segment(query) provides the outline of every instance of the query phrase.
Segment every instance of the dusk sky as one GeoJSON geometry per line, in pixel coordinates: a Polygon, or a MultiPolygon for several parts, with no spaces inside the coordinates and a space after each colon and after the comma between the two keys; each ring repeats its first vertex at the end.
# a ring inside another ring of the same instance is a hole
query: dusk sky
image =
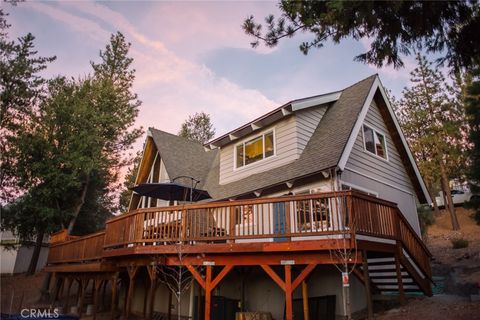
{"type": "MultiPolygon", "coordinates": [[[[59,74],[74,77],[83,76],[91,72],[90,60],[98,61],[98,52],[108,43],[111,32],[121,31],[132,44],[130,53],[133,58],[136,71],[135,90],[143,102],[137,122],[145,128],[152,126],[176,134],[186,117],[200,110],[210,114],[218,136],[290,100],[339,90],[372,74],[378,73],[384,85],[398,96],[408,81],[410,70],[414,67],[413,57],[404,58],[406,69],[395,70],[391,67],[380,69],[353,61],[354,56],[365,51],[368,40],[360,42],[349,40],[339,45],[328,44],[323,49],[313,49],[306,57],[297,49],[302,40],[308,38],[308,33],[281,42],[279,46],[273,49],[262,47],[253,50],[249,44],[252,39],[245,35],[241,27],[242,21],[252,13],[260,22],[269,13],[279,14],[277,2],[212,2],[88,2],[27,2],[12,6],[4,2],[0,4],[9,15],[8,20],[12,26],[8,34],[12,39],[30,32],[36,37],[36,47],[42,56],[57,55],[57,60],[48,67],[47,77],[59,74]]],[[[137,143],[136,149],[142,145],[143,139],[137,143]]]]}

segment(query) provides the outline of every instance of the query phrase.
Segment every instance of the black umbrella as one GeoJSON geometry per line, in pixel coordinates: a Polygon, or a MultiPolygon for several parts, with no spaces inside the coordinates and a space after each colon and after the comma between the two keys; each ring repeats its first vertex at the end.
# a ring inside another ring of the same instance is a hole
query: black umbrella
{"type": "Polygon", "coordinates": [[[143,196],[173,201],[175,200],[180,201],[198,201],[207,199],[211,198],[207,191],[191,187],[185,186],[181,184],[174,182],[168,183],[146,183],[140,184],[130,189],[143,196]]]}

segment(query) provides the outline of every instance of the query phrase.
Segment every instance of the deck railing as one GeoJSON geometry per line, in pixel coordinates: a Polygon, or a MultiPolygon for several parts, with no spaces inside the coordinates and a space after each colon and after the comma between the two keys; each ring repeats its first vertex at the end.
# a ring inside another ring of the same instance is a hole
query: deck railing
{"type": "Polygon", "coordinates": [[[77,237],[74,239],[63,242],[58,242],[50,244],[48,259],[48,263],[58,263],[83,262],[102,259],[104,241],[105,231],[81,237],[77,237]]]}
{"type": "Polygon", "coordinates": [[[51,244],[49,263],[58,263],[84,261],[100,259],[103,252],[138,246],[156,246],[173,244],[179,241],[186,244],[225,242],[235,243],[259,241],[291,241],[337,237],[345,235],[354,239],[356,235],[362,235],[396,240],[425,275],[430,276],[430,253],[394,203],[352,191],[340,191],[327,193],[206,203],[156,208],[139,209],[107,221],[105,231],[84,237],[63,242],[51,244]]]}

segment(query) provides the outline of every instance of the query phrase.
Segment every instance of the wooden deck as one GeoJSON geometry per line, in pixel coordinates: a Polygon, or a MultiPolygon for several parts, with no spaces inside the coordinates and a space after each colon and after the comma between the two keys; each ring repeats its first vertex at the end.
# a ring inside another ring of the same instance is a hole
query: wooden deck
{"type": "MultiPolygon", "coordinates": [[[[155,264],[186,265],[203,288],[210,292],[214,288],[209,281],[218,284],[232,267],[243,265],[259,265],[279,284],[283,283],[283,289],[289,288],[291,297],[292,288],[288,281],[297,283],[295,279],[279,279],[269,265],[285,265],[285,278],[289,273],[288,269],[292,264],[306,266],[301,275],[307,276],[316,265],[339,263],[332,250],[345,248],[352,251],[353,263],[363,263],[367,252],[377,252],[395,257],[398,272],[402,265],[425,294],[431,294],[430,283],[431,276],[430,253],[394,203],[352,191],[343,191],[308,195],[208,203],[135,210],[109,220],[104,231],[83,237],[70,238],[57,234],[50,246],[47,270],[62,274],[89,272],[111,272],[125,270],[134,277],[136,273],[131,268],[148,267],[155,264]],[[224,266],[217,280],[207,277],[213,266],[224,266]],[[206,266],[204,276],[199,275],[196,266],[206,266]],[[186,257],[179,258],[180,253],[186,257]]],[[[399,291],[404,292],[399,278],[399,291]]],[[[369,278],[358,275],[363,281],[369,278]]]]}

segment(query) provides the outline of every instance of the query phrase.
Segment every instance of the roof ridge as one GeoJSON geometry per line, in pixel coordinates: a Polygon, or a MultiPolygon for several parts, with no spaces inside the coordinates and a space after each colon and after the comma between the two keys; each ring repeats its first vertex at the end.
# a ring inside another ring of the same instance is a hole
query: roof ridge
{"type": "Polygon", "coordinates": [[[342,90],[339,91],[344,91],[359,84],[364,81],[368,80],[373,77],[377,77],[379,76],[378,73],[374,73],[376,74],[373,74],[363,79],[358,81],[353,84],[352,84],[347,87],[346,87],[342,90]]]}
{"type": "Polygon", "coordinates": [[[199,146],[204,147],[201,143],[191,140],[188,139],[184,137],[174,134],[173,134],[169,132],[154,128],[155,127],[149,127],[148,130],[154,130],[160,133],[169,135],[169,136],[177,138],[180,140],[182,140],[187,143],[191,143],[196,145],[199,146]]]}

